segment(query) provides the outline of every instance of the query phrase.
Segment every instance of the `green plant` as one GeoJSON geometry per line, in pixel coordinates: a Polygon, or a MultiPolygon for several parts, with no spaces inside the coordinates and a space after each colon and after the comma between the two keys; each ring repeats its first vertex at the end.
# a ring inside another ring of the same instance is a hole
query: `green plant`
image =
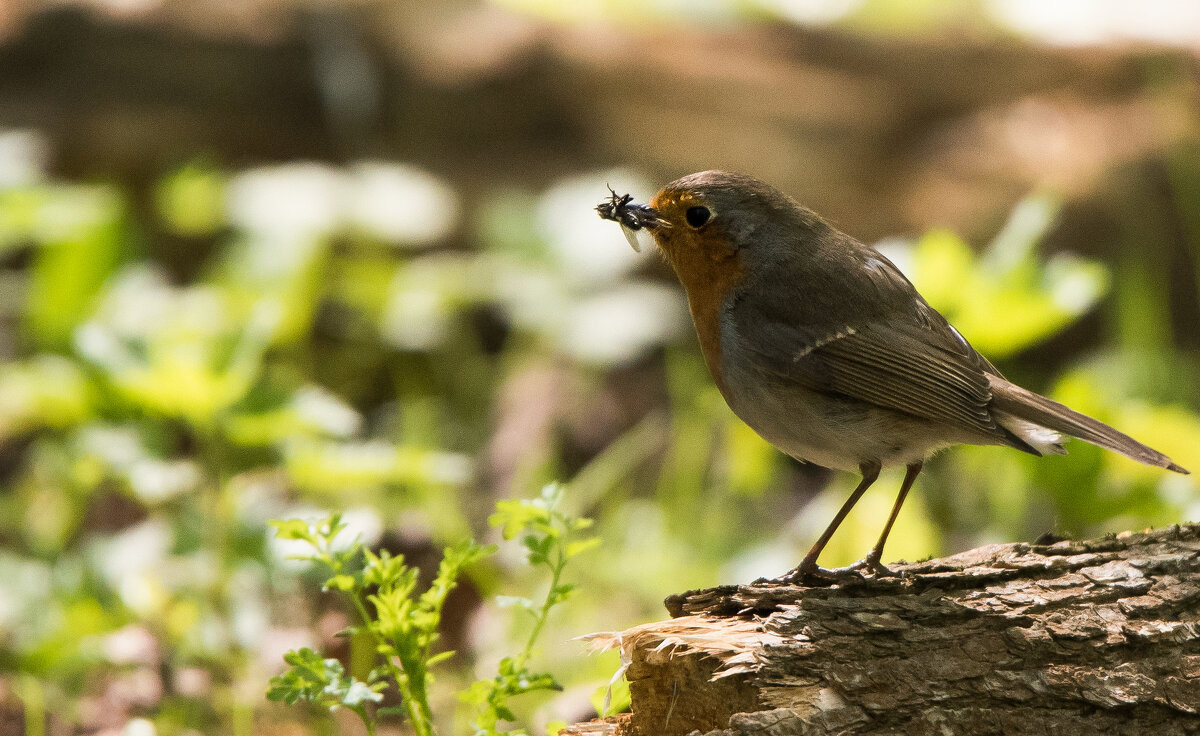
{"type": "Polygon", "coordinates": [[[507,500],[498,502],[496,512],[488,520],[492,526],[500,527],[504,539],[511,540],[519,536],[531,566],[545,569],[551,577],[544,597],[539,601],[522,597],[502,597],[497,602],[527,612],[533,622],[524,646],[516,655],[501,659],[495,678],[476,682],[460,696],[462,700],[479,708],[479,715],[472,723],[476,736],[494,736],[503,732],[498,730],[499,722],[516,720],[508,704],[509,698],[532,691],[561,688],[551,675],[530,670],[529,661],[552,608],[566,601],[576,590],[576,585],[562,582],[563,572],[569,560],[599,544],[598,537],[576,539],[579,533],[592,525],[590,519],[572,517],[561,510],[564,490],[560,484],[552,483],[544,487],[539,497],[526,500],[507,500]]]}
{"type": "Polygon", "coordinates": [[[364,681],[346,675],[338,660],[324,659],[311,650],[290,651],[284,659],[292,668],[272,680],[266,697],[292,704],[300,700],[331,708],[345,707],[358,715],[370,733],[374,735],[377,716],[392,709],[369,709],[368,704],[382,701],[382,691],[393,685],[402,700],[400,711],[406,715],[419,736],[431,736],[435,732],[428,693],[430,667],[452,656],[453,652],[434,653],[443,604],[463,567],[492,553],[495,547],[482,547],[469,540],[446,549],[437,575],[428,589],[414,598],[419,570],[405,564],[402,556],[393,556],[385,550],[377,554],[357,542],[340,546],[338,540],[347,527],[338,513],[314,523],[296,519],[272,522],[280,539],[301,541],[309,545],[313,552],[296,557],[325,566],[330,574],[322,589],[340,591],[348,597],[361,618],[361,625],[350,628],[349,634],[365,633],[371,640],[380,662],[364,681]]]}
{"type": "MultiPolygon", "coordinates": [[[[364,681],[347,674],[342,664],[306,648],[289,652],[284,658],[290,669],[272,679],[266,697],[289,704],[305,702],[332,709],[346,708],[358,715],[371,735],[375,733],[379,716],[394,714],[406,716],[418,736],[431,736],[436,733],[429,696],[430,668],[454,655],[452,651],[435,651],[443,605],[464,567],[495,552],[495,546],[482,546],[469,539],[446,549],[437,574],[428,589],[416,596],[419,571],[384,549],[377,554],[358,543],[344,544],[346,525],[337,514],[318,522],[291,520],[273,522],[279,538],[306,543],[312,551],[296,557],[324,566],[329,572],[322,589],[345,593],[359,615],[362,623],[348,630],[349,635],[366,634],[379,660],[364,681]],[[387,688],[394,688],[402,704],[393,708],[378,707],[387,688]]],[[[501,528],[505,539],[521,538],[530,565],[547,570],[551,579],[543,600],[509,597],[500,602],[528,611],[534,623],[519,654],[501,659],[496,677],[476,682],[459,696],[478,711],[471,725],[480,736],[517,732],[498,730],[500,722],[517,720],[508,700],[523,693],[560,688],[552,675],[533,671],[528,664],[551,609],[569,599],[575,587],[561,580],[567,561],[599,543],[595,538],[578,539],[578,533],[591,525],[590,520],[571,517],[561,510],[563,488],[551,483],[534,500],[500,501],[490,523],[501,528]]]]}

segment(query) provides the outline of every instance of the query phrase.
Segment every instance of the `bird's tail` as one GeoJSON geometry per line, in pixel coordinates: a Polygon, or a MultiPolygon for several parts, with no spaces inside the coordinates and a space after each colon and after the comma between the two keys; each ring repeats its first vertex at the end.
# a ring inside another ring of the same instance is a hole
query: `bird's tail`
{"type": "Polygon", "coordinates": [[[1167,456],[1141,443],[1105,424],[1071,409],[1064,405],[1015,385],[997,376],[988,375],[989,386],[993,395],[991,405],[998,413],[1057,432],[1061,432],[1093,444],[1122,454],[1143,464],[1160,467],[1187,475],[1189,471],[1175,463],[1167,456]]]}

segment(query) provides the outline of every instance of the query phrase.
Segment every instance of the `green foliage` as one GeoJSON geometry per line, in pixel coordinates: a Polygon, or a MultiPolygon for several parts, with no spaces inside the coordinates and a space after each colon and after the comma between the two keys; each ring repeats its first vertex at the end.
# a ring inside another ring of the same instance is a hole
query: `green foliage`
{"type": "Polygon", "coordinates": [[[171,230],[183,235],[197,237],[211,234],[221,227],[225,220],[224,207],[226,176],[213,166],[200,162],[193,162],[164,177],[156,186],[155,201],[161,217],[171,230]]]}
{"type": "MultiPolygon", "coordinates": [[[[365,682],[346,676],[341,664],[307,649],[289,652],[284,659],[292,668],[271,680],[267,698],[292,703],[303,701],[331,708],[345,707],[359,715],[370,734],[375,732],[377,715],[387,712],[404,712],[417,735],[429,736],[435,733],[434,714],[429,700],[430,668],[454,655],[450,651],[435,652],[443,607],[463,568],[495,552],[495,546],[480,546],[470,539],[445,549],[438,571],[429,588],[416,595],[419,572],[385,550],[376,553],[358,543],[344,544],[345,525],[337,514],[318,522],[307,522],[296,519],[272,522],[280,539],[303,542],[311,551],[295,557],[321,565],[329,572],[322,589],[345,593],[362,619],[348,634],[363,632],[370,637],[378,662],[365,682]],[[368,703],[378,703],[389,686],[395,689],[402,703],[399,709],[370,710],[368,703]]],[[[579,533],[591,525],[590,520],[571,517],[561,510],[563,487],[551,483],[536,500],[500,501],[489,523],[502,528],[505,540],[520,536],[529,564],[550,574],[548,591],[540,603],[508,596],[501,603],[523,609],[532,617],[532,626],[523,648],[515,655],[501,658],[495,678],[476,681],[459,696],[477,712],[471,726],[479,736],[517,733],[500,729],[500,722],[518,720],[508,703],[513,697],[534,691],[562,689],[551,675],[530,670],[529,661],[552,609],[569,599],[575,587],[561,580],[568,561],[599,543],[595,538],[577,539],[579,533]]]]}
{"type": "Polygon", "coordinates": [[[524,647],[515,655],[501,658],[495,678],[476,682],[459,697],[478,708],[480,714],[472,723],[476,736],[492,736],[513,731],[498,731],[499,722],[517,720],[507,703],[512,697],[537,690],[558,690],[562,688],[551,675],[532,671],[528,664],[552,609],[568,600],[576,590],[576,585],[563,582],[562,576],[569,560],[599,545],[600,540],[595,537],[577,539],[579,533],[591,527],[591,519],[572,518],[562,510],[564,487],[553,482],[544,487],[539,497],[526,500],[505,500],[497,503],[497,511],[488,519],[491,525],[500,528],[505,540],[519,538],[529,564],[548,573],[550,578],[546,593],[540,602],[520,597],[503,597],[498,603],[526,612],[533,621],[524,647]]]}
{"type": "Polygon", "coordinates": [[[1048,338],[1091,309],[1107,290],[1110,276],[1104,265],[1068,254],[1058,254],[1042,265],[1035,249],[1056,218],[1059,206],[1056,200],[1044,195],[1027,199],[1017,205],[1005,227],[978,257],[957,235],[945,230],[934,230],[924,235],[915,245],[911,278],[930,304],[943,313],[981,352],[993,359],[1003,359],[1048,338]]]}
{"type": "Polygon", "coordinates": [[[127,224],[125,199],[115,187],[104,185],[42,185],[8,190],[0,189],[0,252],[29,239],[39,244],[29,276],[30,288],[23,313],[27,335],[40,347],[46,349],[63,349],[69,344],[74,328],[92,310],[96,296],[123,256],[127,224]]]}
{"type": "Polygon", "coordinates": [[[381,691],[390,686],[395,688],[401,699],[403,710],[417,735],[430,736],[434,733],[433,714],[429,702],[430,667],[452,656],[452,652],[434,653],[443,606],[462,569],[494,552],[495,547],[482,547],[469,540],[446,549],[437,574],[429,588],[416,596],[419,570],[406,565],[402,556],[393,556],[384,549],[377,555],[356,541],[339,548],[337,538],[347,530],[339,514],[311,524],[297,519],[272,522],[280,539],[304,542],[312,551],[295,557],[321,565],[330,573],[322,589],[339,591],[350,599],[361,618],[361,624],[347,633],[364,632],[369,636],[380,661],[365,683],[343,675],[343,667],[335,660],[324,660],[308,649],[290,652],[285,659],[292,669],[272,679],[268,697],[291,704],[300,700],[332,708],[344,707],[356,713],[372,735],[375,731],[375,714],[367,709],[367,703],[382,700],[381,691]]]}
{"type": "Polygon", "coordinates": [[[382,682],[369,684],[345,675],[345,669],[337,659],[322,659],[319,654],[307,647],[286,653],[283,660],[291,667],[285,673],[273,678],[267,693],[268,699],[280,701],[290,705],[303,701],[332,709],[344,707],[353,711],[361,718],[369,730],[373,730],[373,723],[366,709],[366,703],[379,703],[382,699],[380,692],[387,684],[382,682]]]}
{"type": "Polygon", "coordinates": [[[73,426],[86,419],[92,409],[92,391],[82,371],[74,363],[59,356],[42,354],[25,361],[0,365],[0,440],[45,428],[59,428],[73,426]]]}
{"type": "MultiPolygon", "coordinates": [[[[206,685],[194,695],[167,692],[153,706],[163,728],[210,730],[243,721],[256,703],[242,695],[249,660],[278,614],[273,557],[264,529],[265,508],[313,503],[284,495],[290,482],[304,494],[325,491],[352,477],[360,499],[394,492],[370,513],[393,512],[429,495],[443,501],[425,531],[459,535],[463,527],[456,490],[473,472],[465,454],[439,449],[436,435],[388,426],[368,429],[343,392],[326,389],[309,368],[311,317],[327,293],[316,275],[331,241],[305,231],[296,243],[246,230],[215,248],[211,262],[191,263],[196,275],[181,281],[146,257],[143,234],[155,224],[134,221],[122,193],[110,185],[32,185],[0,190],[0,254],[29,249],[28,264],[0,271],[5,287],[6,323],[26,334],[3,338],[28,352],[0,365],[0,440],[6,453],[4,494],[0,494],[0,534],[6,541],[0,568],[9,584],[0,613],[4,663],[48,685],[41,691],[50,711],[70,713],[75,697],[123,674],[130,665],[104,647],[126,635],[150,637],[166,672],[204,670],[206,685]]],[[[192,166],[162,184],[159,203],[167,228],[190,238],[228,238],[226,173],[192,166]]]]}

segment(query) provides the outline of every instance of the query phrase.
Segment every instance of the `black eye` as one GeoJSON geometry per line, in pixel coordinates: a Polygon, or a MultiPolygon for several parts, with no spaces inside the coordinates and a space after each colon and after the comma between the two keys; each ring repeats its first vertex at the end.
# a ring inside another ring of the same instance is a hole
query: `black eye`
{"type": "Polygon", "coordinates": [[[695,228],[699,228],[709,221],[711,213],[708,208],[701,206],[689,207],[685,214],[685,218],[689,226],[695,228]]]}

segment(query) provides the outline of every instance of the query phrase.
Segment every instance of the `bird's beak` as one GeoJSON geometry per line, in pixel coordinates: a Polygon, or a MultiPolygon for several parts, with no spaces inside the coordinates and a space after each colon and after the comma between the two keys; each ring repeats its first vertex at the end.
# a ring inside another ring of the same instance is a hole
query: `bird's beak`
{"type": "Polygon", "coordinates": [[[627,240],[636,252],[641,250],[635,231],[645,228],[652,231],[659,228],[670,227],[670,223],[660,216],[658,212],[648,205],[633,204],[631,195],[617,195],[610,187],[611,197],[597,206],[596,210],[601,218],[618,222],[621,226],[627,240]]]}

